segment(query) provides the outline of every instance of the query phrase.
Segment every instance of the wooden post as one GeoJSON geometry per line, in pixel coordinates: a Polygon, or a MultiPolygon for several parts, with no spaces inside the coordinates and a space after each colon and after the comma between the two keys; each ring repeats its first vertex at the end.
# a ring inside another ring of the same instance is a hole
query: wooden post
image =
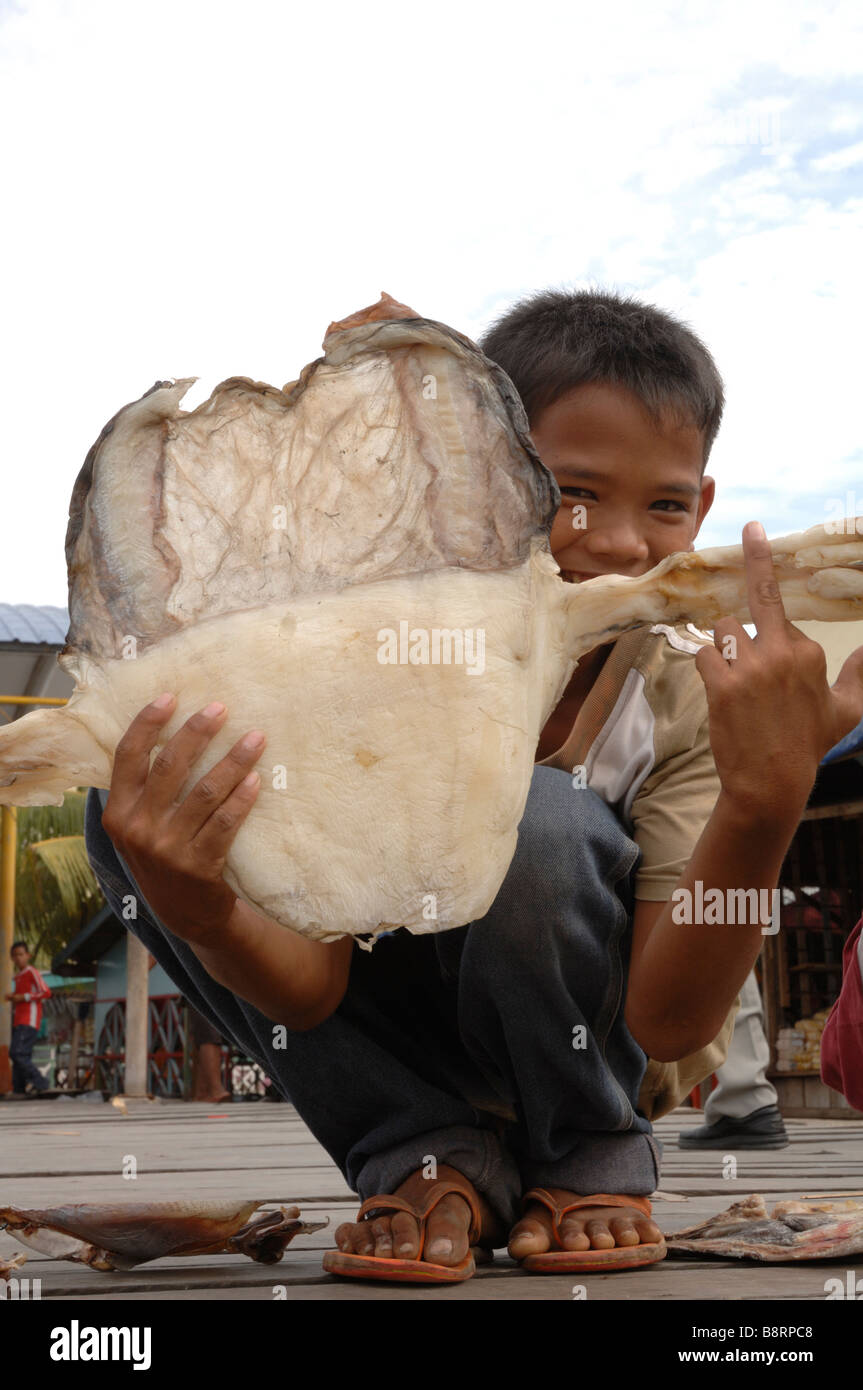
{"type": "Polygon", "coordinates": [[[126,996],[125,1069],[124,1091],[127,1096],[145,1096],[147,1092],[149,977],[148,950],[130,931],[126,933],[126,967],[127,975],[126,996]]]}
{"type": "Polygon", "coordinates": [[[193,1074],[191,1048],[190,1015],[188,1002],[184,997],[180,1014],[182,1031],[183,1059],[183,1077],[182,1084],[184,1101],[190,1101],[193,1097],[193,1074]]]}
{"type": "Polygon", "coordinates": [[[4,998],[12,989],[12,965],[10,953],[15,934],[15,904],[17,837],[17,808],[4,806],[0,818],[0,1093],[10,1091],[12,1086],[11,1065],[9,1058],[13,1005],[4,998]]]}
{"type": "Polygon", "coordinates": [[[81,1020],[76,1016],[73,1022],[67,1078],[67,1090],[77,1089],[77,1075],[79,1046],[81,1031],[81,1020]]]}

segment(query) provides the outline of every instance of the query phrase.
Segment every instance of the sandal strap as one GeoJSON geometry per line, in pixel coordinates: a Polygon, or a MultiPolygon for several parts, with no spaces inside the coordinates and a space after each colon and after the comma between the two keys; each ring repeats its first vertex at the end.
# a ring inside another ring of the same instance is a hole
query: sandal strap
{"type": "Polygon", "coordinates": [[[522,1203],[523,1211],[530,1201],[539,1202],[548,1208],[552,1214],[552,1226],[558,1244],[562,1246],[560,1226],[565,1215],[575,1209],[594,1206],[633,1207],[649,1218],[652,1214],[652,1205],[647,1197],[630,1196],[602,1193],[578,1197],[561,1206],[548,1190],[539,1187],[531,1189],[523,1195],[522,1203]]]}
{"type": "Polygon", "coordinates": [[[481,1235],[482,1217],[476,1197],[469,1187],[451,1179],[443,1179],[430,1183],[422,1204],[411,1204],[405,1199],[393,1194],[383,1194],[366,1199],[360,1206],[357,1220],[369,1220],[373,1212],[382,1214],[388,1211],[403,1211],[415,1217],[420,1225],[420,1246],[417,1258],[421,1260],[425,1242],[427,1217],[443,1198],[451,1193],[459,1195],[468,1203],[471,1213],[471,1224],[468,1237],[470,1246],[478,1244],[481,1235]]]}

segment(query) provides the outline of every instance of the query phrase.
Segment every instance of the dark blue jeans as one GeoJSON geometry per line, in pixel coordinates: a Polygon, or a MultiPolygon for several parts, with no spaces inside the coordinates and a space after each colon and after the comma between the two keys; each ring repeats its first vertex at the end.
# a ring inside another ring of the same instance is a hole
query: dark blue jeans
{"type": "Polygon", "coordinates": [[[648,1120],[637,1112],[637,1099],[647,1060],[622,1019],[631,935],[632,877],[640,852],[606,804],[590,789],[574,789],[568,773],[537,766],[510,869],[486,917],[454,931],[418,937],[403,931],[379,939],[371,953],[355,946],[347,994],[331,1018],[310,1031],[288,1034],[286,1047],[274,1047],[274,1023],[210,977],[189,946],[169,931],[152,912],[100,823],[107,792],[89,791],[86,813],[86,843],[90,862],[112,908],[122,920],[122,897],[131,893],[137,898],[137,919],[128,923],[194,1007],[261,1064],[292,1103],[361,1198],[391,1191],[431,1159],[456,1167],[480,1190],[507,1226],[518,1218],[520,1194],[533,1185],[556,1186],[578,1193],[613,1192],[644,1196],[656,1188],[661,1153],[648,1120]]]}
{"type": "Polygon", "coordinates": [[[31,1026],[22,1024],[13,1027],[9,1052],[12,1069],[12,1084],[13,1092],[23,1094],[29,1081],[39,1091],[49,1089],[50,1084],[32,1061],[32,1051],[38,1036],[38,1030],[31,1026]]]}

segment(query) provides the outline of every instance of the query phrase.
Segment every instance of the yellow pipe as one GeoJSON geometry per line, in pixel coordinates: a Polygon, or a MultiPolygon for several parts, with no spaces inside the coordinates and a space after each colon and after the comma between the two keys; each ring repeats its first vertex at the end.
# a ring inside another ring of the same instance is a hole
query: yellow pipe
{"type": "Polygon", "coordinates": [[[64,705],[69,702],[67,698],[51,697],[17,696],[0,696],[0,704],[23,705],[64,705]]]}

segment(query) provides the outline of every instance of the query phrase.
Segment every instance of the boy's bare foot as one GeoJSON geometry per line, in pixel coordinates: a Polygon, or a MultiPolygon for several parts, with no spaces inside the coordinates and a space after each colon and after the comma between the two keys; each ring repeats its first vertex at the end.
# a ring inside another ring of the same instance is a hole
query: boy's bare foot
{"type": "MultiPolygon", "coordinates": [[[[655,1222],[634,1208],[600,1206],[579,1208],[567,1214],[561,1223],[562,1247],[554,1234],[551,1211],[541,1203],[531,1202],[527,1208],[524,1217],[512,1228],[507,1249],[513,1259],[520,1260],[527,1256],[560,1249],[578,1251],[611,1249],[615,1247],[658,1243],[664,1237],[655,1222]]],[[[578,1194],[555,1188],[546,1188],[562,1207],[577,1198],[578,1194]]]]}
{"type": "MultiPolygon", "coordinates": [[[[372,1219],[339,1225],[334,1235],[337,1247],[342,1252],[382,1258],[412,1260],[417,1259],[420,1243],[420,1222],[407,1212],[392,1212],[372,1219]]],[[[423,1259],[443,1266],[456,1266],[467,1257],[471,1215],[468,1203],[456,1193],[450,1193],[440,1201],[427,1218],[423,1259]]],[[[505,1231],[481,1194],[475,1193],[482,1219],[481,1244],[490,1249],[501,1246],[505,1239],[505,1231]]],[[[396,1189],[396,1195],[420,1208],[431,1181],[418,1170],[396,1189]]],[[[453,1177],[472,1188],[467,1179],[454,1168],[441,1164],[437,1168],[436,1182],[453,1177]]]]}

